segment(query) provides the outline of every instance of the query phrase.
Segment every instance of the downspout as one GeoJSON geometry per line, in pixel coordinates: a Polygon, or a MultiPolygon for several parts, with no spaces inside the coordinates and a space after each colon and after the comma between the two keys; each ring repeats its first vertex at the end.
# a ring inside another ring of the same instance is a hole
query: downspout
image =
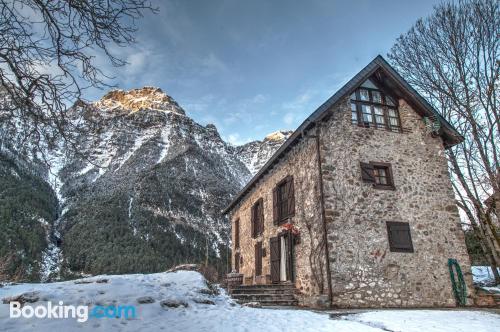
{"type": "Polygon", "coordinates": [[[321,214],[323,229],[323,239],[325,246],[325,254],[327,275],[328,291],[328,297],[330,308],[333,303],[333,294],[331,274],[330,263],[329,249],[327,235],[327,228],[325,208],[324,199],[324,189],[323,184],[322,165],[321,161],[320,138],[320,128],[319,124],[315,121],[316,129],[316,133],[315,137],[316,145],[316,152],[318,168],[318,174],[320,194],[320,198],[321,214]]]}
{"type": "Polygon", "coordinates": [[[320,200],[321,214],[323,233],[323,239],[325,246],[325,252],[326,268],[327,276],[328,292],[328,296],[329,306],[331,307],[333,303],[333,294],[331,274],[330,263],[329,249],[327,235],[327,228],[325,208],[324,199],[324,191],[322,169],[321,157],[320,142],[320,126],[318,122],[307,121],[316,126],[316,135],[307,135],[302,131],[302,137],[307,137],[315,139],[316,151],[316,155],[318,170],[318,178],[320,194],[320,200]]]}

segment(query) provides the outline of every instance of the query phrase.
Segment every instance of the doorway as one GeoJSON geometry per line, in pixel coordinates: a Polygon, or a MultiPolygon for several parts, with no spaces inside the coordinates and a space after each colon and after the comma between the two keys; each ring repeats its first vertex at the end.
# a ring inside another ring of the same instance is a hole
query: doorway
{"type": "Polygon", "coordinates": [[[293,261],[293,244],[291,232],[284,232],[270,239],[270,251],[271,255],[270,259],[271,267],[271,282],[276,283],[289,282],[294,280],[293,261]]]}

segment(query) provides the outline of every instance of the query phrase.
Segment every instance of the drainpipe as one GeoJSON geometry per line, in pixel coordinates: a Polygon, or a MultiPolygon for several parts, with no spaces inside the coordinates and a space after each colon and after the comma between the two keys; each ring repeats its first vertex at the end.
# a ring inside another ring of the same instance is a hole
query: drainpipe
{"type": "Polygon", "coordinates": [[[322,172],[321,153],[320,146],[320,127],[319,123],[315,122],[316,128],[315,143],[316,141],[316,152],[318,168],[318,175],[320,194],[320,198],[321,214],[323,230],[323,239],[325,246],[325,254],[327,275],[328,291],[328,295],[329,305],[331,306],[333,302],[333,295],[331,274],[330,265],[329,249],[327,235],[327,227],[325,210],[324,197],[323,179],[322,172]]]}

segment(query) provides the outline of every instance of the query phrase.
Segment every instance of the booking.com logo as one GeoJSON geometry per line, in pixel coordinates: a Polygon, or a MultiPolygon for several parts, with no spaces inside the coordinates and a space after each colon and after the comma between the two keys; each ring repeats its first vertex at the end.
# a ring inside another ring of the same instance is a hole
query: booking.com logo
{"type": "Polygon", "coordinates": [[[60,319],[73,318],[81,323],[85,322],[90,318],[126,318],[124,319],[136,318],[136,309],[134,305],[120,306],[111,305],[107,306],[96,305],[89,311],[89,306],[85,305],[76,306],[70,305],[64,305],[63,301],[59,301],[58,306],[49,301],[46,305],[39,305],[35,307],[28,305],[23,306],[20,302],[14,301],[10,303],[10,318],[34,318],[32,317],[43,319],[60,319]]]}

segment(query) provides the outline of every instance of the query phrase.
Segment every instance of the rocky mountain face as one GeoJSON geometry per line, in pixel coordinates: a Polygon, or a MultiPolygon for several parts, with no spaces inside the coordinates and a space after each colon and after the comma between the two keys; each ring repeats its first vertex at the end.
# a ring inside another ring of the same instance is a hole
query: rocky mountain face
{"type": "MultiPolygon", "coordinates": [[[[37,253],[32,260],[40,279],[68,278],[81,273],[121,273],[162,271],[175,264],[190,262],[207,262],[224,272],[228,261],[230,236],[228,219],[221,215],[221,211],[259,168],[281,144],[289,133],[285,132],[274,133],[262,141],[252,142],[238,148],[224,142],[213,125],[202,126],[187,116],[184,110],[170,97],[158,88],[146,87],[129,91],[111,91],[95,103],[80,103],[74,107],[73,114],[79,114],[79,126],[83,129],[78,140],[78,154],[70,154],[62,142],[55,151],[50,151],[52,166],[45,178],[50,185],[39,184],[46,202],[37,213],[31,213],[29,224],[37,224],[36,236],[41,246],[32,251],[37,253]]],[[[10,252],[0,250],[0,260],[10,252]]],[[[4,172],[14,174],[8,167],[4,165],[4,172]]],[[[11,232],[10,239],[16,238],[16,231],[11,232]]],[[[4,218],[9,219],[9,210],[5,211],[4,218]]],[[[26,182],[35,181],[26,176],[26,182]]],[[[15,175],[8,175],[13,182],[15,175]]]]}
{"type": "Polygon", "coordinates": [[[294,131],[278,131],[268,135],[261,141],[253,141],[240,146],[236,147],[236,154],[241,161],[245,164],[252,175],[255,175],[260,169],[270,158],[274,153],[290,136],[294,131]]]}

